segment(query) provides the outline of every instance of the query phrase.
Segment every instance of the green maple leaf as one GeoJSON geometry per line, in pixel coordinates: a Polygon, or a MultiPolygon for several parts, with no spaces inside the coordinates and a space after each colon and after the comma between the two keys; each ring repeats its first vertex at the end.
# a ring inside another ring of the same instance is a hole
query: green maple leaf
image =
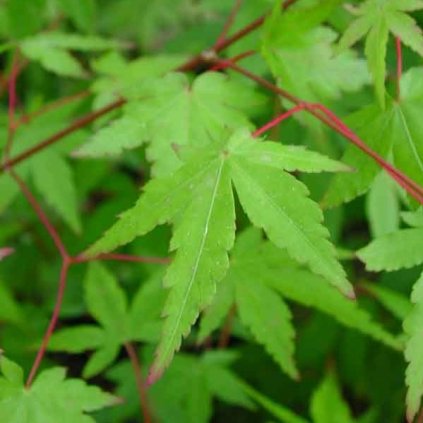
{"type": "MultiPolygon", "coordinates": [[[[350,116],[346,121],[365,143],[384,158],[388,158],[391,153],[394,165],[416,182],[423,186],[423,136],[420,123],[420,118],[423,108],[423,87],[421,83],[423,72],[422,68],[412,68],[404,76],[401,81],[402,96],[399,102],[388,101],[386,109],[382,110],[376,105],[368,106],[350,116]]],[[[367,191],[378,174],[380,169],[376,163],[356,147],[350,144],[345,151],[342,161],[357,170],[353,176],[347,174],[335,176],[326,194],[324,202],[329,206],[335,206],[351,200],[367,191]]]]}
{"type": "MultiPolygon", "coordinates": [[[[292,326],[290,310],[281,297],[263,282],[258,272],[250,273],[257,264],[257,250],[260,246],[261,240],[261,231],[252,228],[243,232],[238,238],[231,259],[231,266],[224,280],[219,283],[218,292],[212,304],[207,310],[201,322],[200,341],[221,325],[232,304],[236,304],[236,309],[242,323],[249,328],[253,336],[267,351],[284,371],[293,378],[298,378],[298,373],[293,359],[294,349],[294,330],[292,326]],[[250,252],[254,250],[254,255],[250,252]]],[[[266,270],[259,266],[261,272],[266,270]]]]}
{"type": "Polygon", "coordinates": [[[159,280],[155,277],[143,284],[138,291],[130,307],[128,307],[125,293],[113,275],[103,266],[96,263],[89,266],[85,282],[85,300],[90,313],[100,325],[83,325],[66,328],[56,332],[52,337],[48,347],[51,351],[65,351],[71,353],[79,353],[89,350],[95,350],[83,371],[84,377],[91,377],[97,374],[113,362],[116,358],[122,345],[132,341],[156,342],[161,325],[159,318],[164,299],[164,293],[159,284],[159,280]]]}
{"type": "MultiPolygon", "coordinates": [[[[309,265],[312,270],[326,277],[328,281],[349,296],[354,294],[341,266],[336,259],[334,248],[328,239],[328,232],[322,224],[322,213],[318,206],[308,198],[308,191],[304,185],[282,169],[310,170],[315,168],[315,162],[307,164],[307,160],[292,162],[284,146],[270,147],[268,142],[258,142],[245,130],[238,130],[222,145],[208,148],[206,152],[192,154],[189,161],[171,176],[153,180],[145,186],[144,193],[134,207],[123,214],[120,219],[87,253],[93,255],[112,250],[150,231],[159,224],[171,223],[174,227],[170,250],[178,250],[165,276],[165,284],[170,290],[163,314],[167,316],[152,373],[154,379],[168,365],[174,353],[180,346],[182,336],[186,336],[201,310],[210,304],[215,292],[217,283],[223,279],[229,266],[228,251],[232,248],[235,236],[235,214],[232,187],[233,182],[242,205],[254,225],[263,228],[271,241],[281,248],[285,248],[296,259],[309,265]]],[[[326,168],[332,171],[345,170],[344,165],[328,160],[326,168]]],[[[298,154],[308,156],[307,152],[300,148],[298,154]]],[[[323,170],[320,163],[318,169],[323,170]]]]}
{"type": "Polygon", "coordinates": [[[411,301],[414,306],[404,321],[404,330],[408,338],[406,343],[405,356],[408,366],[406,370],[406,384],[408,388],[406,401],[407,403],[407,417],[411,423],[419,410],[423,393],[423,346],[421,334],[423,323],[423,273],[415,284],[411,296],[411,301]]]}
{"type": "Polygon", "coordinates": [[[355,421],[352,417],[347,403],[342,397],[339,387],[334,374],[332,372],[328,373],[312,396],[310,411],[313,418],[313,423],[352,423],[355,421]]]}
{"type": "Polygon", "coordinates": [[[128,99],[135,99],[140,88],[139,87],[158,77],[162,77],[176,68],[188,58],[179,54],[168,54],[148,56],[143,56],[135,59],[128,62],[125,58],[116,51],[107,52],[107,53],[91,62],[91,68],[95,71],[98,76],[92,85],[91,90],[97,94],[96,105],[109,102],[117,96],[121,96],[128,99]]]}
{"type": "Polygon", "coordinates": [[[31,387],[27,389],[24,384],[22,368],[4,357],[0,358],[0,367],[3,375],[0,379],[0,421],[11,423],[56,423],[60,421],[64,423],[94,423],[94,419],[86,414],[118,403],[117,398],[102,391],[97,387],[88,385],[80,379],[65,379],[66,373],[65,368],[53,368],[43,371],[35,380],[31,387]]]}
{"type": "Polygon", "coordinates": [[[292,11],[282,12],[278,4],[268,19],[264,37],[263,52],[272,72],[282,87],[291,93],[307,101],[319,101],[338,98],[342,91],[355,91],[361,88],[369,79],[364,60],[358,59],[353,51],[347,51],[340,55],[334,56],[334,43],[337,37],[337,33],[327,27],[317,26],[333,9],[339,1],[326,1],[323,6],[321,2],[316,6],[292,11]],[[346,79],[345,75],[350,75],[346,79]]]}
{"type": "Polygon", "coordinates": [[[358,257],[365,263],[368,270],[375,271],[385,270],[390,271],[416,266],[423,263],[423,250],[422,246],[423,232],[423,228],[410,228],[393,232],[377,238],[368,245],[357,252],[358,257]]]}
{"type": "MultiPolygon", "coordinates": [[[[297,262],[293,260],[284,252],[268,242],[264,242],[259,231],[251,228],[245,231],[237,238],[231,258],[231,266],[224,280],[219,283],[216,295],[212,303],[206,310],[201,320],[199,336],[200,343],[215,330],[221,327],[232,305],[236,303],[235,284],[240,287],[249,280],[257,284],[264,284],[288,300],[294,301],[307,307],[312,307],[329,315],[343,325],[354,329],[397,350],[403,348],[400,340],[392,335],[373,319],[369,313],[355,302],[348,299],[337,290],[327,284],[323,278],[299,267],[297,262]]],[[[409,310],[409,303],[402,298],[393,297],[392,293],[384,291],[380,300],[386,307],[401,316],[409,310]]],[[[284,362],[283,369],[288,366],[289,360],[285,355],[287,351],[277,351],[279,363],[284,362]]],[[[275,340],[274,335],[270,334],[260,343],[272,345],[275,340]]],[[[289,329],[285,336],[290,339],[289,329]]],[[[250,318],[259,319],[255,314],[250,318]]],[[[271,326],[268,322],[264,326],[271,326]]],[[[376,291],[374,295],[379,296],[376,291]]],[[[275,350],[274,346],[269,348],[275,350]]]]}
{"type": "Polygon", "coordinates": [[[68,34],[57,32],[46,32],[28,38],[21,41],[20,46],[22,52],[28,59],[39,62],[45,69],[63,76],[78,77],[85,77],[86,73],[78,60],[73,57],[70,51],[98,51],[114,49],[120,46],[114,41],[108,40],[94,36],[83,36],[76,34],[68,34]]]}
{"type": "Polygon", "coordinates": [[[393,33],[395,36],[400,38],[403,43],[419,54],[423,56],[423,38],[422,33],[416,22],[405,12],[409,12],[423,8],[423,2],[418,0],[417,1],[397,0],[367,0],[356,9],[357,19],[352,22],[343,35],[339,43],[340,50],[344,50],[354,44],[363,37],[366,36],[365,47],[365,53],[368,60],[368,66],[374,80],[376,93],[379,104],[384,107],[385,103],[385,85],[386,65],[385,60],[389,33],[393,33]]]}
{"type": "Polygon", "coordinates": [[[247,86],[219,73],[208,72],[198,77],[191,83],[185,74],[171,73],[164,77],[151,79],[135,91],[138,99],[130,102],[124,109],[123,116],[101,130],[85,145],[76,153],[80,156],[93,156],[116,155],[127,149],[132,149],[148,142],[147,157],[153,164],[153,174],[158,176],[169,173],[180,166],[181,162],[173,148],[174,145],[187,145],[204,146],[221,138],[227,129],[246,125],[252,127],[246,116],[246,112],[256,109],[263,104],[263,97],[247,86]]]}

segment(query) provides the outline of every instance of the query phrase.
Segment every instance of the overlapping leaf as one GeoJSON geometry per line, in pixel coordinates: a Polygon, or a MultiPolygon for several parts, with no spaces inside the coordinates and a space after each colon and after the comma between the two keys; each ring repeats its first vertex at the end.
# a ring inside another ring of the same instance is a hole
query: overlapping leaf
{"type": "Polygon", "coordinates": [[[369,69],[373,76],[375,85],[375,89],[379,104],[385,106],[385,86],[386,66],[385,62],[389,32],[400,38],[402,42],[419,54],[423,56],[423,36],[421,30],[413,19],[405,12],[409,12],[423,8],[423,3],[419,1],[387,0],[367,0],[355,10],[358,17],[347,29],[340,40],[340,49],[343,50],[351,46],[366,35],[365,52],[368,62],[369,69]]]}
{"type": "Polygon", "coordinates": [[[72,353],[80,353],[87,350],[95,350],[83,371],[85,377],[90,377],[98,373],[115,360],[121,347],[125,342],[136,341],[153,342],[157,340],[161,325],[159,318],[164,299],[164,295],[156,277],[142,285],[135,297],[130,308],[128,308],[125,293],[119,286],[113,275],[104,267],[98,264],[93,264],[88,271],[85,283],[85,300],[90,314],[99,322],[100,326],[92,325],[82,325],[63,329],[54,334],[49,345],[49,349],[55,351],[64,351],[72,353]]]}
{"type": "Polygon", "coordinates": [[[251,126],[248,121],[247,114],[261,106],[264,99],[251,88],[219,73],[207,73],[200,76],[191,83],[186,75],[175,73],[160,78],[150,79],[134,91],[139,100],[130,102],[124,110],[123,116],[98,132],[91,140],[78,151],[78,155],[96,156],[115,155],[126,149],[132,149],[148,141],[147,156],[153,163],[153,172],[156,176],[167,174],[180,166],[181,162],[173,148],[174,145],[192,145],[198,148],[220,139],[227,129],[246,125],[251,126]]]}
{"type": "MultiPolygon", "coordinates": [[[[108,251],[132,241],[136,237],[147,233],[156,226],[168,222],[175,227],[170,249],[178,251],[165,276],[165,283],[170,291],[164,311],[166,318],[161,341],[153,368],[152,378],[157,377],[170,361],[174,353],[180,346],[182,336],[186,336],[199,314],[211,301],[215,293],[217,283],[224,277],[229,266],[228,251],[232,248],[235,234],[235,217],[231,181],[233,181],[241,203],[254,224],[264,229],[271,240],[280,248],[287,248],[288,252],[298,260],[307,264],[316,272],[326,277],[329,282],[348,295],[352,296],[352,289],[340,264],[336,261],[334,248],[328,240],[328,232],[322,225],[322,214],[317,205],[307,197],[308,193],[304,185],[281,169],[311,170],[313,163],[306,164],[308,153],[298,148],[298,155],[305,154],[303,164],[298,159],[290,160],[290,156],[285,154],[286,148],[280,145],[270,156],[268,142],[260,143],[259,151],[255,145],[257,141],[245,130],[238,130],[221,146],[210,147],[204,152],[190,154],[190,160],[171,176],[153,180],[145,186],[144,193],[135,206],[123,214],[120,219],[87,253],[92,255],[108,251]]],[[[328,160],[326,166],[318,165],[316,169],[340,170],[344,166],[328,160]]]]}
{"type": "Polygon", "coordinates": [[[364,60],[358,59],[354,52],[348,51],[338,56],[334,55],[334,43],[337,37],[336,33],[327,27],[317,26],[339,2],[331,0],[312,7],[282,13],[281,8],[277,5],[267,23],[263,47],[264,55],[274,75],[284,89],[301,98],[310,102],[338,98],[343,91],[354,91],[360,89],[369,79],[364,60]],[[345,75],[350,75],[346,79],[345,75]]]}
{"type": "Polygon", "coordinates": [[[342,396],[334,374],[331,371],[323,380],[313,395],[311,403],[311,413],[314,423],[353,423],[354,421],[351,415],[348,405],[342,396]]]}
{"type": "Polygon", "coordinates": [[[9,423],[55,423],[59,421],[66,423],[94,423],[94,419],[87,414],[117,403],[117,398],[102,391],[97,387],[87,385],[82,379],[65,379],[66,373],[64,368],[56,367],[43,371],[35,380],[29,389],[24,387],[23,371],[20,367],[6,358],[1,356],[0,365],[3,376],[0,379],[1,390],[0,395],[0,420],[9,423]]]}

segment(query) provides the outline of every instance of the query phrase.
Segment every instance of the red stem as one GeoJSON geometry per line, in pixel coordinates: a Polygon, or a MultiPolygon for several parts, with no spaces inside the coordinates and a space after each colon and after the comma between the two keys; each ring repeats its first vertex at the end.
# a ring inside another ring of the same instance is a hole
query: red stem
{"type": "Polygon", "coordinates": [[[225,323],[225,324],[220,334],[218,342],[218,347],[219,349],[223,349],[227,347],[229,343],[232,329],[233,323],[235,317],[235,313],[236,309],[235,306],[232,306],[228,313],[225,323]]]}
{"type": "MultiPolygon", "coordinates": [[[[35,154],[73,132],[111,111],[121,107],[126,103],[126,99],[119,99],[102,108],[79,119],[63,130],[57,133],[33,147],[25,151],[16,157],[4,163],[0,167],[0,173],[12,167],[35,154]]],[[[240,39],[244,37],[262,25],[268,15],[264,15],[244,27],[223,41],[216,47],[210,51],[215,54],[222,51],[240,39]]],[[[175,71],[188,71],[192,70],[205,61],[203,53],[190,59],[175,69],[175,71]]],[[[280,5],[285,9],[292,5],[296,0],[286,0],[280,5]]]]}
{"type": "Polygon", "coordinates": [[[13,57],[12,62],[12,66],[8,81],[8,134],[6,144],[4,151],[3,162],[6,163],[9,157],[13,142],[15,131],[15,117],[17,101],[16,88],[16,82],[18,74],[19,64],[19,54],[20,53],[16,52],[13,57]]]}
{"type": "Polygon", "coordinates": [[[400,101],[401,90],[400,85],[403,69],[403,63],[402,48],[401,39],[397,36],[395,40],[396,44],[397,68],[397,76],[396,80],[397,88],[397,101],[400,101]]]}
{"type": "MultiPolygon", "coordinates": [[[[216,54],[222,51],[239,40],[245,37],[260,27],[264,22],[268,15],[267,14],[258,18],[236,32],[231,36],[225,39],[216,46],[208,51],[208,53],[216,54]]],[[[178,71],[188,71],[194,69],[204,62],[204,53],[202,53],[196,56],[195,56],[182,65],[177,68],[178,71]]],[[[298,0],[286,0],[283,2],[281,2],[281,8],[286,9],[298,0]]]]}
{"type": "Polygon", "coordinates": [[[289,93],[257,75],[256,75],[228,60],[216,60],[216,63],[223,63],[234,70],[253,80],[264,87],[298,105],[307,105],[304,109],[311,114],[343,136],[354,144],[374,160],[397,182],[413,197],[420,203],[423,204],[423,188],[387,162],[369,147],[331,111],[324,106],[319,104],[311,105],[306,103],[289,93]]]}
{"type": "Polygon", "coordinates": [[[213,50],[217,51],[218,50],[220,45],[225,42],[228,33],[235,20],[236,16],[240,9],[243,0],[235,0],[235,3],[224,25],[222,30],[215,43],[212,49],[213,50]]]}
{"type": "Polygon", "coordinates": [[[36,111],[32,113],[25,115],[21,116],[21,117],[17,123],[17,125],[26,124],[32,120],[48,112],[70,103],[84,98],[92,94],[89,90],[85,90],[78,93],[65,97],[59,99],[48,104],[36,111]]]}
{"type": "MultiPolygon", "coordinates": [[[[240,54],[229,59],[232,63],[236,63],[243,59],[251,56],[257,53],[253,50],[249,50],[240,54]]],[[[228,65],[226,64],[219,63],[209,68],[209,71],[217,71],[222,70],[228,67],[228,65]]]]}
{"type": "Polygon", "coordinates": [[[24,195],[37,215],[40,221],[46,229],[53,241],[60,254],[63,259],[69,259],[69,255],[55,227],[50,221],[48,217],[31,192],[27,186],[21,178],[12,170],[10,170],[10,173],[19,186],[21,191],[24,195]]]}
{"type": "Polygon", "coordinates": [[[307,107],[305,104],[300,104],[296,106],[287,111],[273,119],[269,122],[260,128],[253,132],[252,136],[255,137],[260,137],[261,135],[269,130],[296,113],[303,110],[307,107]]]}
{"type": "Polygon", "coordinates": [[[26,388],[30,387],[41,363],[46,352],[47,346],[56,326],[59,317],[64,295],[65,290],[66,288],[67,276],[70,265],[71,264],[69,260],[65,259],[62,264],[56,301],[52,315],[47,329],[45,333],[43,338],[42,343],[38,351],[26,383],[26,388]]]}
{"type": "Polygon", "coordinates": [[[9,160],[0,167],[0,172],[4,171],[18,164],[19,163],[60,140],[66,136],[76,131],[111,111],[120,107],[127,102],[123,99],[119,99],[114,102],[84,116],[78,119],[69,126],[48,138],[44,141],[25,151],[14,158],[9,160]]]}
{"type": "Polygon", "coordinates": [[[124,344],[124,345],[132,365],[136,382],[137,388],[139,395],[140,406],[142,411],[144,423],[151,423],[152,421],[148,401],[146,389],[146,384],[143,378],[140,363],[135,349],[132,343],[128,342],[124,344]]]}

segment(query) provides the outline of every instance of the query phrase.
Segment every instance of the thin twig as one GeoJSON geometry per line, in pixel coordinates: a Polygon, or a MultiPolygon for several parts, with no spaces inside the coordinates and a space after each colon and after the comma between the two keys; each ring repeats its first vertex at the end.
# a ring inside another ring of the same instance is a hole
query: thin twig
{"type": "Polygon", "coordinates": [[[151,423],[152,421],[151,413],[150,413],[146,388],[146,384],[143,378],[142,373],[141,366],[135,349],[132,343],[128,342],[124,344],[124,345],[133,368],[138,392],[139,396],[140,406],[142,411],[144,423],[151,423]]]}
{"type": "MultiPolygon", "coordinates": [[[[268,15],[268,14],[261,16],[236,32],[231,36],[228,37],[224,40],[216,47],[208,50],[207,51],[215,54],[219,53],[227,48],[241,39],[245,37],[260,27],[265,21],[268,15]]],[[[192,58],[182,65],[177,68],[178,71],[188,71],[192,70],[196,68],[204,62],[204,53],[200,53],[192,58]]],[[[286,0],[283,2],[281,2],[281,8],[286,9],[298,0],[286,0]]]]}
{"type": "MultiPolygon", "coordinates": [[[[240,61],[257,53],[255,50],[250,50],[245,52],[244,52],[237,55],[229,59],[232,63],[236,63],[240,61]]],[[[211,71],[217,71],[222,70],[228,67],[228,65],[226,64],[221,63],[219,64],[214,65],[208,70],[211,71]]]]}
{"type": "Polygon", "coordinates": [[[3,172],[8,169],[27,159],[47,147],[57,142],[66,136],[80,129],[104,115],[120,107],[127,102],[123,99],[119,99],[109,104],[76,120],[72,124],[38,144],[15,157],[9,160],[0,167],[0,172],[3,172]]]}
{"type": "Polygon", "coordinates": [[[19,53],[20,52],[16,51],[13,57],[11,71],[8,80],[8,134],[6,144],[4,149],[3,162],[4,164],[8,161],[14,138],[15,130],[16,130],[15,123],[15,117],[17,101],[16,88],[16,82],[18,74],[19,62],[19,53]]]}
{"type": "Polygon", "coordinates": [[[401,86],[400,88],[403,69],[403,63],[402,48],[401,39],[397,36],[395,40],[396,42],[396,46],[397,68],[396,83],[397,91],[397,95],[396,97],[397,101],[400,101],[401,91],[401,86]]]}
{"type": "Polygon", "coordinates": [[[18,185],[21,191],[35,212],[41,222],[49,234],[53,241],[62,258],[64,259],[69,258],[69,255],[64,244],[61,239],[56,229],[28,187],[25,183],[17,174],[14,170],[9,170],[10,174],[18,185]]]}
{"type": "Polygon", "coordinates": [[[235,313],[236,309],[234,304],[229,311],[226,320],[219,337],[218,343],[218,347],[219,349],[223,349],[227,347],[229,343],[232,330],[233,322],[235,317],[235,313]]]}
{"type": "Polygon", "coordinates": [[[233,24],[242,4],[243,0],[235,0],[234,6],[233,7],[229,15],[224,24],[223,28],[214,45],[212,49],[216,51],[219,47],[225,40],[228,33],[233,24]]]}
{"type": "Polygon", "coordinates": [[[17,125],[27,124],[34,119],[44,114],[63,106],[75,101],[80,100],[92,94],[89,90],[85,90],[78,93],[65,97],[61,98],[46,105],[42,107],[38,110],[32,113],[24,115],[18,120],[17,125]]]}
{"type": "Polygon", "coordinates": [[[279,115],[266,124],[252,133],[253,137],[260,137],[261,135],[277,125],[291,116],[300,111],[304,110],[307,106],[304,104],[300,104],[279,115]]]}
{"type": "Polygon", "coordinates": [[[45,333],[40,347],[38,351],[32,367],[29,374],[26,384],[26,388],[30,387],[41,363],[45,354],[49,341],[53,333],[57,323],[60,313],[67,281],[67,276],[70,265],[70,261],[65,259],[62,264],[58,288],[57,296],[53,312],[47,329],[45,333]]]}
{"type": "MultiPolygon", "coordinates": [[[[0,167],[0,173],[12,167],[65,137],[113,110],[117,109],[126,104],[126,99],[118,99],[102,108],[83,117],[77,120],[66,128],[62,130],[36,145],[4,163],[0,167]]],[[[264,15],[244,27],[231,36],[227,38],[214,50],[212,49],[212,53],[219,53],[242,38],[261,26],[268,15],[264,15]]],[[[204,55],[200,54],[195,56],[176,68],[175,71],[189,71],[194,69],[199,65],[204,62],[204,55]]],[[[297,0],[287,0],[281,5],[285,9],[292,5],[297,0]]]]}

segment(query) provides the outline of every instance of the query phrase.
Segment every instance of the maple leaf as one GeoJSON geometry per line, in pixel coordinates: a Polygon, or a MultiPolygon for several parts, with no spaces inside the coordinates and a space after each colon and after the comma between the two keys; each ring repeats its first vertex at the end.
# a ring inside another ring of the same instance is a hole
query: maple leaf
{"type": "Polygon", "coordinates": [[[313,420],[314,423],[354,423],[356,420],[352,418],[347,402],[342,397],[336,378],[333,372],[329,372],[320,384],[313,394],[311,401],[310,409],[313,420]]]}
{"type": "Polygon", "coordinates": [[[338,2],[333,0],[315,6],[297,10],[282,12],[280,7],[276,7],[266,24],[263,47],[263,53],[273,74],[284,89],[306,101],[313,102],[338,98],[342,91],[356,91],[369,81],[365,60],[358,59],[355,53],[351,51],[347,51],[338,56],[334,56],[334,43],[337,37],[337,33],[328,27],[316,26],[325,18],[338,2]],[[345,75],[350,75],[346,79],[345,75]]]}
{"type": "Polygon", "coordinates": [[[153,164],[152,171],[154,175],[158,176],[170,173],[181,165],[181,161],[174,150],[173,145],[189,145],[200,147],[215,142],[230,128],[245,126],[253,128],[245,114],[263,105],[263,97],[247,86],[219,73],[209,72],[198,77],[191,83],[186,75],[178,73],[171,73],[163,77],[150,79],[135,91],[137,100],[131,101],[124,109],[123,116],[101,130],[85,145],[77,151],[76,155],[96,157],[107,155],[116,155],[127,149],[133,149],[148,141],[147,157],[153,164]]]}
{"type": "Polygon", "coordinates": [[[342,51],[351,46],[366,35],[365,48],[365,53],[368,60],[368,66],[374,80],[376,95],[379,103],[383,108],[385,105],[385,85],[386,65],[385,61],[387,49],[388,37],[390,32],[401,39],[403,43],[422,56],[423,56],[423,36],[421,30],[415,21],[405,12],[409,12],[423,8],[423,2],[419,1],[395,0],[367,0],[354,11],[359,16],[351,24],[344,33],[339,43],[339,49],[342,51]]]}
{"type": "Polygon", "coordinates": [[[88,385],[81,379],[65,379],[66,373],[64,368],[51,368],[42,372],[35,380],[29,389],[24,386],[23,371],[19,366],[3,356],[0,360],[0,367],[3,375],[0,379],[1,390],[0,395],[0,421],[11,423],[56,423],[60,421],[64,423],[94,423],[94,419],[86,414],[118,403],[118,399],[97,387],[88,385]]]}
{"type": "MultiPolygon", "coordinates": [[[[342,267],[335,258],[335,251],[328,239],[328,232],[322,224],[322,213],[318,206],[308,198],[307,187],[282,169],[315,170],[315,162],[307,163],[307,151],[298,149],[298,155],[304,154],[304,160],[291,160],[284,146],[270,147],[268,142],[257,142],[245,128],[236,132],[220,145],[210,146],[206,151],[190,155],[190,160],[171,176],[153,180],[145,186],[144,193],[133,208],[123,213],[120,219],[86,254],[93,255],[112,250],[150,231],[159,224],[171,223],[174,227],[170,248],[177,251],[174,259],[168,269],[164,281],[170,292],[163,312],[166,318],[162,335],[152,373],[152,378],[156,378],[169,363],[174,353],[180,346],[182,336],[186,336],[199,314],[211,301],[215,293],[216,285],[225,275],[229,266],[228,253],[233,246],[235,235],[235,215],[232,182],[238,194],[242,205],[253,224],[264,229],[270,240],[281,248],[285,248],[294,258],[309,265],[312,270],[326,277],[328,281],[349,296],[353,296],[353,292],[342,267]]],[[[327,171],[345,170],[344,165],[328,160],[327,171]]],[[[316,168],[323,170],[321,163],[316,168]]]]}
{"type": "Polygon", "coordinates": [[[89,268],[84,282],[85,290],[85,300],[88,310],[100,325],[83,325],[62,329],[53,334],[48,347],[52,351],[65,351],[71,353],[79,353],[89,350],[96,350],[84,368],[83,373],[84,377],[91,377],[97,374],[113,362],[116,358],[122,345],[132,341],[157,342],[161,324],[160,319],[160,313],[164,300],[164,293],[160,286],[156,275],[142,285],[136,294],[130,307],[128,307],[125,293],[118,283],[114,275],[103,266],[97,263],[92,263],[89,268]]]}
{"type": "Polygon", "coordinates": [[[28,38],[21,41],[20,46],[23,54],[31,60],[39,62],[44,68],[48,70],[63,76],[78,77],[84,77],[86,74],[81,64],[71,55],[69,51],[97,51],[115,49],[120,45],[117,42],[94,36],[83,36],[76,34],[67,34],[59,32],[46,32],[28,38]]]}

